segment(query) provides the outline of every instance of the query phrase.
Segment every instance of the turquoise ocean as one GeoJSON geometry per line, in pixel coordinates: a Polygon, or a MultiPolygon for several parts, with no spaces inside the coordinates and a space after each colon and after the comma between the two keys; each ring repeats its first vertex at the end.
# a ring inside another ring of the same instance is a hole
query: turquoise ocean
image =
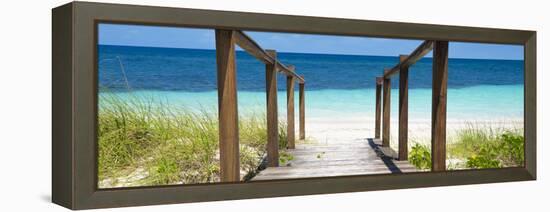
{"type": "MultiPolygon", "coordinates": [[[[167,105],[197,110],[205,109],[217,111],[216,71],[215,50],[209,50],[141,47],[116,46],[99,45],[98,57],[100,97],[99,102],[101,107],[101,96],[112,92],[123,98],[134,96],[150,98],[167,105]]],[[[306,78],[306,112],[308,117],[328,118],[345,117],[374,117],[375,97],[375,77],[381,75],[383,69],[394,66],[398,61],[398,57],[286,53],[277,53],[282,63],[295,65],[297,72],[306,78]]],[[[500,60],[460,59],[450,58],[449,63],[448,96],[448,119],[473,120],[511,119],[523,120],[524,84],[524,68],[522,60],[500,60]]],[[[265,65],[243,51],[237,51],[238,104],[240,114],[265,112],[265,65]]],[[[431,58],[424,58],[410,68],[409,113],[411,119],[429,120],[431,115],[431,73],[432,63],[431,58]]],[[[286,113],[286,79],[281,73],[278,79],[279,92],[278,96],[279,114],[283,117],[286,113]]],[[[398,76],[392,78],[392,117],[397,117],[398,89],[398,76]]],[[[296,92],[296,111],[298,106],[298,93],[296,92]]]]}

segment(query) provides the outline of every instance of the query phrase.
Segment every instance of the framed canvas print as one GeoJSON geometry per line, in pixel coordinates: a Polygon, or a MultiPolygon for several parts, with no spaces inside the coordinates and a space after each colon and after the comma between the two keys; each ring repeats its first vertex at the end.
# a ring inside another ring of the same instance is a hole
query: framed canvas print
{"type": "Polygon", "coordinates": [[[530,31],[294,16],[96,3],[75,2],[53,9],[53,68],[53,159],[52,181],[53,202],[72,209],[82,209],[314,194],[532,180],[536,179],[536,32],[530,31]]]}

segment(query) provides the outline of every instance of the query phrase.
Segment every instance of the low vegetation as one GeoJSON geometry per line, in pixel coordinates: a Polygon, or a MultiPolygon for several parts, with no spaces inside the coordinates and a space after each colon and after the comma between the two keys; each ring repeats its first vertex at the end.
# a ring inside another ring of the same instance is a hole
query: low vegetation
{"type": "MultiPolygon", "coordinates": [[[[486,126],[481,126],[473,124],[469,124],[466,128],[458,131],[455,137],[448,139],[450,141],[447,145],[447,169],[470,169],[512,167],[523,166],[524,160],[524,141],[523,130],[519,128],[513,128],[509,129],[486,126]]],[[[414,143],[409,154],[409,161],[418,168],[425,170],[431,168],[431,151],[430,146],[414,143]]]]}
{"type": "MultiPolygon", "coordinates": [[[[187,109],[174,107],[147,97],[127,96],[121,97],[115,93],[107,92],[101,94],[99,101],[100,105],[98,113],[98,139],[99,147],[98,168],[99,187],[114,187],[206,183],[219,181],[218,120],[215,110],[194,111],[187,109]]],[[[241,176],[250,175],[256,171],[264,156],[267,136],[265,114],[254,114],[239,118],[241,176]]],[[[283,122],[280,127],[279,135],[282,147],[286,146],[286,126],[283,122]]]]}
{"type": "Polygon", "coordinates": [[[419,144],[420,143],[415,143],[412,147],[412,148],[409,154],[409,160],[411,164],[412,164],[419,169],[425,170],[431,168],[431,154],[430,150],[428,146],[419,144]]]}

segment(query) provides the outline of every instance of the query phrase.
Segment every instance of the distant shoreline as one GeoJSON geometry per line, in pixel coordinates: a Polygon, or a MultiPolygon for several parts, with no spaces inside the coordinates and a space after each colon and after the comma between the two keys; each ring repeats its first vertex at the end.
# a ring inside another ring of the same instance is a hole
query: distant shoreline
{"type": "MultiPolygon", "coordinates": [[[[302,52],[288,52],[282,51],[276,53],[281,54],[293,55],[291,54],[299,55],[315,55],[338,56],[362,57],[377,58],[375,57],[382,58],[399,58],[395,56],[385,55],[374,55],[352,54],[336,54],[324,53],[302,52]]],[[[204,49],[192,48],[174,47],[152,46],[125,45],[101,44],[97,46],[113,47],[132,48],[147,48],[164,49],[168,49],[188,51],[210,51],[214,52],[216,49],[204,49]]],[[[496,59],[474,58],[448,58],[451,60],[481,60],[504,61],[523,61],[523,59],[496,59]]],[[[248,54],[245,50],[235,50],[240,54],[248,54]]],[[[433,58],[426,56],[424,60],[430,60],[433,58]]]]}
{"type": "MultiPolygon", "coordinates": [[[[137,88],[133,88],[129,89],[125,88],[103,88],[102,89],[100,85],[99,93],[118,93],[141,92],[171,92],[194,93],[206,93],[217,92],[217,89],[201,90],[167,90],[157,89],[137,88]]],[[[481,84],[479,85],[463,86],[459,87],[457,86],[453,87],[449,87],[448,90],[457,90],[471,88],[484,88],[488,87],[509,86],[518,86],[524,87],[524,84],[481,84]]],[[[363,88],[351,88],[347,89],[337,88],[308,89],[307,90],[308,92],[315,91],[349,91],[372,90],[376,89],[373,87],[367,87],[363,88]]],[[[265,90],[238,89],[238,92],[250,92],[265,93],[265,90]]],[[[431,88],[425,87],[410,87],[409,90],[431,90],[431,88]]],[[[278,86],[278,92],[286,92],[286,87],[278,86]]],[[[398,91],[398,87],[392,87],[391,90],[394,91],[398,91]]],[[[295,89],[295,93],[299,92],[295,89]]]]}
{"type": "MultiPolygon", "coordinates": [[[[458,89],[450,88],[448,96],[448,119],[477,120],[491,120],[503,118],[522,119],[524,114],[523,101],[523,86],[519,85],[512,86],[478,86],[458,89]]],[[[358,89],[340,90],[336,89],[324,90],[306,90],[306,119],[314,118],[341,117],[374,117],[375,95],[374,89],[358,89]]],[[[218,104],[217,91],[199,92],[171,91],[135,91],[130,93],[126,92],[100,92],[99,104],[102,104],[101,95],[116,95],[122,98],[144,98],[157,105],[180,107],[197,111],[210,110],[216,113],[218,104]]],[[[409,89],[409,120],[420,119],[429,119],[431,115],[431,89],[409,89]]],[[[265,112],[265,92],[255,91],[238,91],[238,98],[239,111],[241,115],[265,112]]],[[[286,116],[286,91],[278,91],[279,116],[283,118],[286,116]]],[[[398,116],[398,89],[392,89],[391,112],[393,118],[398,116]]],[[[298,95],[294,94],[297,102],[298,95]]],[[[295,110],[299,110],[296,103],[295,110]]]]}

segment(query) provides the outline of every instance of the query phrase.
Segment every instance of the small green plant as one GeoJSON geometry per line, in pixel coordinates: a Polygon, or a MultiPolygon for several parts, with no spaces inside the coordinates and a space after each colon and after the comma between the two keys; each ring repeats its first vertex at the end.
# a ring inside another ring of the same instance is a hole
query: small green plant
{"type": "Polygon", "coordinates": [[[151,184],[165,184],[177,181],[179,180],[180,176],[179,176],[181,171],[179,166],[175,160],[174,159],[174,158],[163,157],[159,159],[158,159],[154,165],[149,168],[150,178],[151,180],[152,178],[151,184]]]}
{"type": "Polygon", "coordinates": [[[415,143],[412,147],[412,148],[409,154],[409,160],[413,165],[419,169],[430,169],[432,164],[431,159],[431,152],[429,148],[427,146],[419,144],[420,143],[415,143]]]}
{"type": "Polygon", "coordinates": [[[283,166],[288,164],[288,162],[292,161],[294,158],[294,156],[288,153],[283,151],[284,152],[280,152],[279,159],[280,164],[283,165],[283,166]]]}
{"type": "Polygon", "coordinates": [[[494,148],[495,146],[490,143],[485,143],[487,144],[482,145],[477,153],[474,153],[474,155],[467,158],[466,166],[469,168],[496,168],[501,167],[501,163],[500,162],[497,158],[498,158],[498,149],[494,148]]]}
{"type": "Polygon", "coordinates": [[[500,148],[504,154],[503,155],[504,157],[502,158],[505,164],[511,164],[520,165],[524,163],[524,138],[522,134],[509,131],[507,131],[501,135],[502,142],[500,148]]]}

